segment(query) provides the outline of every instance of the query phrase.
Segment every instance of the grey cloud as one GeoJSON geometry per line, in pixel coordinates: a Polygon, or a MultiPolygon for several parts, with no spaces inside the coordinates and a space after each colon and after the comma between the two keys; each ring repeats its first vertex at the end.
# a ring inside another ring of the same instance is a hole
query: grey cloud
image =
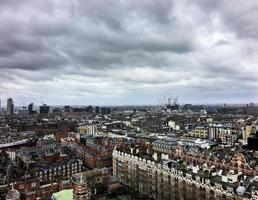
{"type": "Polygon", "coordinates": [[[225,27],[230,29],[236,33],[236,35],[242,38],[257,38],[258,36],[258,26],[256,22],[258,18],[258,1],[256,0],[251,0],[241,1],[233,0],[229,1],[225,0],[219,0],[215,1],[211,0],[197,0],[197,5],[199,5],[203,12],[207,13],[207,15],[214,15],[214,14],[220,17],[220,18],[224,23],[225,27]]]}
{"type": "MultiPolygon", "coordinates": [[[[225,85],[239,89],[238,94],[245,94],[240,99],[245,97],[247,93],[254,98],[254,88],[257,88],[257,72],[255,60],[258,49],[254,45],[257,41],[258,30],[256,21],[257,15],[257,5],[255,1],[232,1],[221,0],[217,1],[207,0],[188,1],[160,0],[162,1],[148,0],[139,1],[135,0],[124,1],[110,0],[104,1],[100,0],[92,1],[74,0],[69,2],[58,0],[35,1],[25,0],[16,1],[12,0],[2,0],[0,4],[0,69],[3,75],[0,79],[0,91],[4,93],[7,89],[17,95],[23,92],[21,86],[29,91],[28,95],[38,94],[42,91],[50,96],[51,101],[59,101],[60,97],[55,97],[56,90],[66,87],[66,92],[77,98],[83,96],[94,99],[94,95],[105,98],[113,92],[117,98],[124,102],[127,97],[137,96],[142,101],[144,95],[159,95],[163,92],[174,90],[186,97],[188,92],[200,93],[200,100],[206,92],[220,90],[224,99],[229,90],[225,85]],[[51,88],[54,84],[57,89],[51,88]]],[[[64,91],[59,91],[59,96],[65,96],[64,91]]],[[[233,91],[232,96],[237,95],[233,91]]]]}
{"type": "MultiPolygon", "coordinates": [[[[11,0],[7,6],[14,9],[19,6],[19,10],[16,16],[10,18],[8,23],[3,22],[2,26],[6,27],[7,31],[3,31],[0,40],[4,43],[0,48],[0,56],[4,57],[8,56],[8,59],[2,59],[1,68],[14,68],[29,69],[54,68],[62,64],[64,68],[68,65],[74,65],[83,66],[91,68],[101,68],[118,66],[122,68],[122,64],[129,65],[131,60],[127,60],[126,53],[135,51],[158,52],[167,51],[177,53],[185,53],[193,50],[194,46],[191,38],[183,34],[177,36],[171,32],[173,37],[165,37],[161,35],[157,37],[151,36],[152,32],[132,33],[125,29],[116,29],[117,24],[123,25],[131,12],[144,17],[148,22],[152,15],[156,20],[149,23],[154,27],[162,21],[167,23],[166,25],[173,25],[177,28],[182,28],[178,25],[173,23],[168,23],[171,12],[173,5],[171,1],[162,1],[158,3],[154,1],[144,1],[138,4],[134,1],[125,3],[114,1],[107,2],[97,1],[85,3],[84,1],[76,1],[77,3],[60,6],[59,4],[55,8],[55,3],[48,1],[45,4],[32,2],[28,3],[24,2],[20,5],[13,5],[11,0]],[[114,24],[103,29],[100,25],[101,21],[109,25],[114,24]],[[57,52],[61,52],[69,58],[69,62],[57,52]],[[59,9],[64,8],[65,12],[59,9]],[[31,14],[27,12],[27,7],[31,14]],[[80,13],[79,18],[76,13],[80,13]],[[72,12],[75,8],[78,10],[72,12]],[[90,29],[86,29],[89,25],[90,29]],[[110,4],[113,6],[106,6],[110,4]]],[[[6,6],[7,2],[3,2],[6,6]]],[[[6,18],[6,16],[1,17],[6,18]]]]}
{"type": "Polygon", "coordinates": [[[134,0],[130,0],[126,2],[121,1],[109,0],[104,2],[100,0],[92,1],[86,3],[82,0],[78,0],[76,5],[77,5],[78,12],[81,16],[86,17],[92,18],[99,21],[100,23],[104,22],[113,29],[120,31],[124,29],[125,20],[128,16],[135,14],[139,16],[139,17],[143,17],[147,18],[151,20],[152,19],[159,22],[168,22],[171,12],[173,8],[173,1],[168,0],[152,1],[145,0],[141,1],[134,0]]]}
{"type": "Polygon", "coordinates": [[[32,54],[28,52],[24,53],[23,51],[22,53],[18,53],[11,57],[4,58],[0,58],[0,68],[19,69],[35,70],[47,68],[51,68],[54,66],[58,71],[58,67],[63,66],[61,65],[65,64],[65,60],[64,59],[60,59],[58,58],[54,55],[46,53],[32,54]]]}

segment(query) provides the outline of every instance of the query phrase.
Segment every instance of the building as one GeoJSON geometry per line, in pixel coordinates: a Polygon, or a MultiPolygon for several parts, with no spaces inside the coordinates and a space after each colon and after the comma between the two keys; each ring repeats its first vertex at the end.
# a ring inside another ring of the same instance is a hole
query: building
{"type": "Polygon", "coordinates": [[[36,178],[32,178],[26,177],[26,178],[18,180],[16,180],[12,187],[6,184],[0,186],[0,200],[5,199],[8,195],[10,200],[11,200],[18,198],[18,194],[20,195],[20,199],[23,200],[23,199],[30,200],[41,200],[50,199],[50,198],[54,192],[55,193],[61,190],[73,189],[72,188],[72,183],[69,181],[54,181],[50,183],[46,183],[40,184],[40,181],[36,178]],[[15,187],[16,191],[12,189],[15,187]],[[9,195],[8,194],[9,191],[9,195]]]}
{"type": "Polygon", "coordinates": [[[95,109],[95,113],[98,114],[99,114],[100,110],[99,106],[96,106],[95,109]]]}
{"type": "Polygon", "coordinates": [[[248,136],[249,138],[252,133],[253,131],[253,126],[251,125],[247,125],[243,128],[242,133],[242,138],[243,140],[247,140],[248,136]]]}
{"type": "Polygon", "coordinates": [[[173,151],[176,147],[177,145],[177,141],[174,139],[167,140],[169,139],[165,140],[157,140],[152,143],[154,153],[153,156],[154,160],[159,161],[162,159],[168,159],[168,157],[173,151]]]}
{"type": "Polygon", "coordinates": [[[91,113],[93,112],[93,107],[90,105],[86,107],[86,112],[91,113]]]}
{"type": "Polygon", "coordinates": [[[249,150],[253,150],[258,151],[258,144],[257,146],[258,142],[258,131],[256,131],[251,135],[249,135],[251,136],[247,138],[247,146],[249,150]]]}
{"type": "Polygon", "coordinates": [[[6,196],[6,200],[20,200],[20,194],[18,190],[14,189],[13,185],[12,184],[12,189],[8,191],[7,195],[6,196]]]}
{"type": "Polygon", "coordinates": [[[238,130],[233,127],[232,124],[216,123],[210,123],[209,126],[209,139],[215,139],[220,140],[223,144],[232,145],[233,145],[237,138],[238,130]]]}
{"type": "Polygon", "coordinates": [[[13,99],[12,98],[8,98],[7,101],[7,114],[10,115],[14,113],[14,106],[13,99]]]}
{"type": "Polygon", "coordinates": [[[107,107],[101,107],[100,109],[100,113],[103,115],[112,113],[111,112],[111,108],[107,107]]]}
{"type": "Polygon", "coordinates": [[[27,107],[23,106],[18,112],[19,115],[28,115],[29,113],[29,109],[28,111],[27,107]]]}
{"type": "Polygon", "coordinates": [[[37,142],[37,146],[38,148],[53,149],[57,147],[57,145],[56,140],[50,137],[44,139],[40,138],[37,142]]]}
{"type": "Polygon", "coordinates": [[[72,185],[71,189],[67,188],[59,192],[53,194],[51,199],[54,200],[59,200],[70,199],[68,200],[76,199],[80,199],[85,200],[89,199],[94,200],[101,200],[110,199],[106,197],[112,194],[116,195],[121,193],[120,189],[123,187],[121,185],[115,177],[110,175],[109,171],[105,168],[101,168],[103,169],[96,169],[83,172],[76,174],[75,174],[71,177],[70,181],[72,185]]]}
{"type": "Polygon", "coordinates": [[[75,156],[67,147],[60,147],[54,146],[54,148],[44,146],[44,142],[42,147],[30,148],[24,148],[19,150],[16,154],[16,161],[22,168],[25,174],[25,176],[33,178],[37,177],[40,181],[42,183],[50,182],[57,179],[68,180],[73,174],[78,173],[84,170],[83,162],[75,156]]]}
{"type": "Polygon", "coordinates": [[[72,180],[73,186],[73,200],[90,200],[91,198],[91,192],[86,179],[82,174],[81,172],[80,175],[81,176],[73,176],[71,180],[72,180]]]}
{"type": "Polygon", "coordinates": [[[101,168],[103,169],[97,169],[86,171],[76,174],[73,175],[70,180],[72,183],[72,190],[67,190],[67,189],[57,193],[54,193],[52,197],[53,200],[59,200],[66,199],[73,200],[71,199],[78,200],[85,200],[89,199],[94,200],[102,200],[106,199],[106,196],[120,188],[121,186],[117,181],[117,179],[113,180],[110,175],[108,170],[105,168],[101,168]]]}
{"type": "Polygon", "coordinates": [[[86,145],[81,145],[77,143],[71,142],[69,147],[84,163],[87,167],[91,169],[98,168],[102,168],[104,167],[111,168],[112,164],[112,152],[113,148],[102,146],[96,145],[92,142],[90,141],[86,141],[86,145]]]}
{"type": "Polygon", "coordinates": [[[68,112],[67,113],[71,111],[71,107],[67,105],[65,106],[64,107],[64,112],[68,112]]]}
{"type": "Polygon", "coordinates": [[[180,130],[180,126],[178,124],[177,125],[175,121],[171,120],[168,121],[168,126],[173,130],[180,130]]]}
{"type": "Polygon", "coordinates": [[[88,125],[79,126],[77,130],[79,134],[83,134],[94,135],[98,133],[97,126],[97,125],[90,124],[88,125]]]}
{"type": "Polygon", "coordinates": [[[50,107],[46,105],[48,104],[42,104],[44,105],[40,106],[40,114],[49,114],[50,112],[50,107]]]}
{"type": "Polygon", "coordinates": [[[139,193],[139,196],[144,199],[171,200],[204,200],[208,199],[213,200],[239,200],[243,198],[235,194],[231,188],[231,183],[228,183],[228,188],[222,188],[221,178],[206,178],[203,172],[204,169],[195,171],[191,170],[186,171],[182,171],[178,168],[169,167],[168,165],[155,162],[141,158],[140,157],[114,150],[113,153],[113,174],[117,177],[119,181],[128,186],[133,193],[139,193]]]}
{"type": "Polygon", "coordinates": [[[28,106],[29,115],[30,114],[36,114],[36,112],[35,108],[34,103],[30,103],[28,106]]]}
{"type": "Polygon", "coordinates": [[[208,128],[204,127],[196,127],[195,129],[189,132],[189,136],[199,138],[208,138],[209,136],[208,128]]]}

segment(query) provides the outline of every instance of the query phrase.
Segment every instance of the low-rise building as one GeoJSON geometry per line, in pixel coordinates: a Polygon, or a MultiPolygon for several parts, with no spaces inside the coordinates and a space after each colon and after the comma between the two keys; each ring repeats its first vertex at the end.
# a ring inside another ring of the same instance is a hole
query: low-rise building
{"type": "Polygon", "coordinates": [[[189,130],[189,134],[188,132],[189,136],[199,138],[205,138],[205,139],[209,137],[209,131],[207,127],[196,127],[196,128],[190,131],[189,130]]]}

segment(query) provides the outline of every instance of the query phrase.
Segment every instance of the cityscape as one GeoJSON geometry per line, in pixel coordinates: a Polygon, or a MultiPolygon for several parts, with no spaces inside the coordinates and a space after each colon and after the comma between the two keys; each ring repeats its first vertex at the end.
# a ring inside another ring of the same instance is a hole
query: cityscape
{"type": "Polygon", "coordinates": [[[38,107],[31,103],[26,107],[16,108],[12,98],[7,98],[7,107],[1,109],[0,128],[0,170],[0,191],[1,199],[12,200],[24,199],[28,200],[41,199],[61,200],[66,199],[118,199],[174,199],[192,200],[221,199],[239,200],[244,199],[258,199],[258,144],[258,106],[253,103],[242,105],[206,105],[178,104],[178,97],[170,97],[163,105],[149,106],[116,106],[112,107],[90,106],[76,107],[70,106],[54,107],[44,104],[38,107]]]}
{"type": "Polygon", "coordinates": [[[0,0],[0,200],[258,200],[258,22],[258,0],[80,0],[0,0]]]}

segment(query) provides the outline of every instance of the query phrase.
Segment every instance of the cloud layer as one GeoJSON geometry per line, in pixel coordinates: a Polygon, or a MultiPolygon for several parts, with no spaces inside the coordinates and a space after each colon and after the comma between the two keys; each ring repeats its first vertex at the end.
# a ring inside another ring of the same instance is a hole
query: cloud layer
{"type": "Polygon", "coordinates": [[[32,101],[40,105],[42,101],[54,105],[67,104],[151,104],[164,103],[164,98],[170,96],[179,96],[181,102],[200,103],[218,103],[225,102],[232,103],[257,101],[258,81],[258,0],[239,1],[235,0],[192,0],[175,1],[171,0],[145,0],[141,1],[133,0],[97,0],[93,1],[75,0],[68,1],[54,0],[35,1],[31,0],[1,0],[0,6],[0,97],[4,100],[9,96],[13,97],[16,104],[21,104],[21,98],[27,103],[32,101]]]}

